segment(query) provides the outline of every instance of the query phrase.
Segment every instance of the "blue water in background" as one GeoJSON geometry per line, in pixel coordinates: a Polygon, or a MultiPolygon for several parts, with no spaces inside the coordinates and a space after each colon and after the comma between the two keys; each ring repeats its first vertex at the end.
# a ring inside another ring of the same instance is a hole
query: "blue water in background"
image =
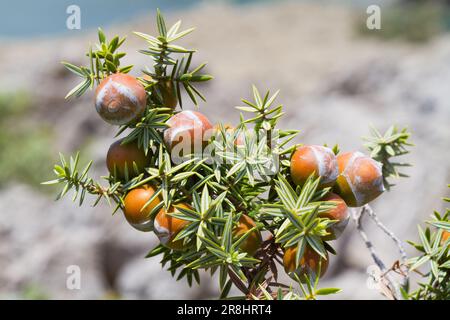
{"type": "MultiPolygon", "coordinates": [[[[136,16],[155,13],[156,8],[160,8],[164,12],[188,8],[206,2],[221,1],[238,5],[286,1],[284,0],[0,0],[0,38],[24,38],[28,37],[72,34],[79,30],[67,30],[66,25],[67,15],[66,10],[68,6],[74,4],[79,6],[81,10],[81,29],[83,30],[100,26],[105,27],[112,24],[128,21],[136,16]]],[[[331,2],[344,4],[363,5],[389,2],[393,0],[308,0],[312,2],[331,2]]],[[[306,0],[289,0],[293,1],[308,1],[306,0]]]]}
{"type": "MultiPolygon", "coordinates": [[[[164,12],[188,8],[203,2],[198,0],[80,0],[0,0],[0,38],[20,38],[36,36],[59,35],[76,32],[78,30],[68,30],[66,27],[66,21],[69,15],[66,12],[67,7],[72,4],[80,6],[81,12],[81,30],[92,28],[99,26],[105,27],[111,24],[121,22],[125,22],[137,16],[147,14],[154,14],[156,9],[159,8],[164,12]]],[[[251,0],[229,0],[228,2],[238,4],[242,4],[271,1],[251,0]]]]}

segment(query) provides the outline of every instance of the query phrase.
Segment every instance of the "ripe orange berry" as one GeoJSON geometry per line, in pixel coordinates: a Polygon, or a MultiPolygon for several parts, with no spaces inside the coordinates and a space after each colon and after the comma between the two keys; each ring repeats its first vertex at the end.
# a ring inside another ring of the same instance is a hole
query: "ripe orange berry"
{"type": "Polygon", "coordinates": [[[127,221],[135,228],[141,231],[151,231],[153,227],[153,222],[149,215],[151,212],[161,201],[160,197],[156,197],[151,203],[144,208],[144,207],[154,194],[156,189],[150,185],[146,185],[133,189],[125,196],[124,203],[124,214],[127,221]]]}
{"type": "Polygon", "coordinates": [[[340,195],[349,207],[359,207],[364,205],[378,197],[384,190],[382,171],[382,164],[359,152],[348,152],[337,156],[339,170],[339,174],[335,187],[336,193],[340,195]]]}
{"type": "MultiPolygon", "coordinates": [[[[253,256],[260,247],[262,242],[262,238],[261,234],[259,230],[253,230],[249,235],[240,245],[240,249],[245,252],[250,256],[253,256]]],[[[239,237],[245,234],[249,230],[256,226],[255,221],[248,216],[243,214],[240,218],[237,225],[233,230],[233,234],[235,237],[239,237]]]]}
{"type": "Polygon", "coordinates": [[[320,278],[324,275],[328,267],[328,253],[326,256],[326,260],[319,255],[316,251],[308,246],[305,247],[304,253],[299,262],[297,270],[296,268],[295,257],[296,257],[297,247],[293,246],[286,249],[283,259],[283,263],[285,272],[293,278],[293,274],[296,274],[303,282],[305,274],[307,277],[313,273],[317,275],[319,268],[319,262],[320,264],[320,278]]]}
{"type": "Polygon", "coordinates": [[[135,78],[127,74],[117,73],[104,78],[96,90],[95,97],[95,103],[96,109],[100,116],[108,123],[116,125],[122,125],[127,124],[139,117],[144,111],[146,107],[147,95],[143,85],[135,78]]]}
{"type": "Polygon", "coordinates": [[[309,176],[314,173],[315,178],[321,176],[320,186],[325,187],[333,185],[338,175],[338,171],[336,158],[332,150],[323,146],[313,145],[307,145],[298,148],[292,155],[290,169],[292,179],[295,184],[300,185],[304,184],[309,176]]]}
{"type": "MultiPolygon", "coordinates": [[[[166,214],[166,211],[163,207],[158,213],[155,218],[154,223],[154,231],[160,241],[162,245],[174,250],[181,250],[185,249],[184,239],[173,241],[177,235],[188,223],[188,221],[176,218],[166,214]]],[[[188,204],[180,203],[182,204],[177,204],[177,206],[190,209],[191,208],[188,204]]],[[[176,208],[172,206],[168,211],[170,213],[176,212],[176,208]]]]}
{"type": "Polygon", "coordinates": [[[322,201],[330,201],[337,202],[337,206],[332,209],[322,213],[319,216],[322,218],[327,218],[331,220],[336,220],[338,221],[327,229],[330,234],[324,237],[323,236],[323,240],[327,241],[336,239],[342,234],[348,223],[349,219],[348,207],[342,198],[337,195],[332,193],[323,198],[322,201]]]}
{"type": "Polygon", "coordinates": [[[441,243],[439,244],[444,245],[450,237],[450,232],[448,231],[443,231],[441,239],[441,243]]]}
{"type": "Polygon", "coordinates": [[[113,176],[116,171],[117,177],[115,178],[121,179],[125,179],[125,166],[127,169],[129,178],[134,177],[143,172],[145,167],[149,164],[149,160],[151,156],[150,151],[146,156],[144,151],[138,147],[137,142],[134,141],[126,144],[122,144],[123,138],[114,142],[110,147],[107,154],[106,161],[107,167],[109,171],[113,176]],[[133,163],[137,163],[136,164],[139,173],[135,172],[133,163]]]}
{"type": "Polygon", "coordinates": [[[178,151],[186,151],[184,153],[196,153],[202,150],[203,147],[208,143],[206,135],[207,131],[212,129],[212,126],[208,119],[202,113],[188,110],[176,114],[173,116],[166,122],[169,126],[164,132],[164,140],[167,146],[172,150],[179,144],[180,144],[178,151]]]}

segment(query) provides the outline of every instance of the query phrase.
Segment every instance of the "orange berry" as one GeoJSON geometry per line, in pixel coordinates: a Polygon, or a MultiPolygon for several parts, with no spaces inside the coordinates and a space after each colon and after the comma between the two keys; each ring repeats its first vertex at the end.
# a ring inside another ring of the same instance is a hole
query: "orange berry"
{"type": "Polygon", "coordinates": [[[359,207],[364,205],[378,197],[384,190],[382,171],[382,164],[359,152],[348,152],[337,156],[339,170],[339,174],[335,187],[336,193],[340,195],[349,207],[359,207]]]}
{"type": "Polygon", "coordinates": [[[336,158],[332,150],[323,146],[313,145],[307,145],[298,148],[292,155],[290,169],[292,179],[295,184],[300,185],[304,184],[309,176],[314,173],[315,178],[321,177],[320,186],[325,187],[333,185],[338,175],[337,163],[336,158]]]}
{"type": "Polygon", "coordinates": [[[164,132],[164,140],[167,146],[174,151],[174,147],[180,144],[178,151],[182,151],[182,153],[196,153],[202,150],[203,147],[207,144],[208,140],[206,136],[207,131],[212,129],[212,126],[208,119],[202,113],[188,110],[187,111],[183,111],[174,115],[166,122],[169,126],[164,132]]]}
{"type": "Polygon", "coordinates": [[[327,218],[331,220],[336,220],[338,221],[327,229],[330,234],[322,238],[323,240],[327,241],[336,239],[342,234],[348,223],[349,219],[348,207],[343,199],[334,193],[330,193],[330,194],[323,198],[322,201],[330,201],[337,202],[336,207],[325,212],[318,214],[322,218],[327,218]]]}
{"type": "MultiPolygon", "coordinates": [[[[158,213],[155,218],[154,223],[154,231],[160,241],[162,245],[174,250],[181,250],[185,249],[184,239],[173,241],[177,235],[189,222],[185,220],[179,219],[166,214],[166,210],[163,207],[158,213]]],[[[190,209],[191,208],[188,204],[181,203],[176,205],[183,208],[190,209]]],[[[172,213],[178,211],[173,205],[167,212],[172,213]]]]}
{"type": "MultiPolygon", "coordinates": [[[[240,245],[240,249],[245,252],[250,256],[253,256],[260,247],[262,242],[262,238],[261,234],[259,230],[253,230],[249,235],[240,245]]],[[[233,234],[235,237],[239,237],[245,234],[249,230],[255,227],[256,225],[253,219],[246,215],[242,214],[239,220],[237,226],[233,230],[233,234]]]]}
{"type": "Polygon", "coordinates": [[[283,261],[285,272],[293,278],[293,273],[296,274],[303,281],[305,275],[308,276],[313,273],[317,275],[319,268],[319,262],[320,264],[320,278],[324,275],[328,267],[328,253],[326,256],[327,259],[322,258],[318,253],[308,246],[305,247],[304,253],[300,260],[297,269],[296,266],[296,258],[297,246],[293,246],[286,249],[284,254],[283,261]]]}
{"type": "Polygon", "coordinates": [[[450,232],[445,230],[446,231],[443,231],[441,239],[441,243],[439,244],[444,245],[450,237],[450,232]]]}
{"type": "Polygon", "coordinates": [[[129,178],[133,178],[143,172],[145,168],[149,163],[150,157],[150,151],[146,156],[144,151],[138,147],[137,142],[134,141],[126,144],[121,144],[124,139],[120,139],[111,144],[107,154],[106,161],[107,167],[109,171],[113,176],[115,171],[117,175],[116,179],[125,179],[125,166],[127,169],[129,178]],[[138,172],[135,171],[133,163],[137,165],[138,172]]]}
{"type": "Polygon", "coordinates": [[[108,123],[116,125],[124,125],[129,123],[141,116],[146,108],[147,94],[142,84],[135,78],[127,74],[117,73],[109,76],[101,81],[100,85],[97,87],[95,95],[95,103],[96,109],[100,116],[108,123]]]}
{"type": "Polygon", "coordinates": [[[145,185],[138,188],[133,189],[125,196],[124,203],[124,214],[127,221],[135,228],[141,231],[151,231],[153,228],[153,222],[150,216],[151,211],[158,205],[161,201],[160,197],[157,197],[150,203],[144,208],[144,207],[154,194],[156,189],[150,185],[145,185]]]}

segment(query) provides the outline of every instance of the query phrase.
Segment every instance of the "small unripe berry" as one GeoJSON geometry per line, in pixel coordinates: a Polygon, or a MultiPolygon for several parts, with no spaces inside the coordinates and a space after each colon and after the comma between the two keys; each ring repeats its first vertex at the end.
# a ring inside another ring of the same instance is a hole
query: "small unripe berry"
{"type": "Polygon", "coordinates": [[[127,221],[135,228],[141,231],[151,231],[153,228],[153,222],[150,216],[151,211],[161,202],[160,196],[151,201],[146,207],[147,202],[151,199],[155,192],[155,188],[150,185],[145,185],[140,187],[133,189],[125,196],[124,203],[124,214],[127,221]]]}
{"type": "Polygon", "coordinates": [[[164,140],[167,145],[172,151],[176,145],[184,154],[189,153],[196,153],[203,150],[201,149],[207,144],[208,140],[206,136],[207,131],[212,129],[212,126],[206,116],[199,112],[187,110],[176,114],[173,116],[166,122],[169,126],[164,132],[164,140]]]}
{"type": "Polygon", "coordinates": [[[339,174],[335,187],[336,193],[340,195],[349,207],[359,207],[364,205],[378,197],[384,190],[382,171],[382,164],[359,152],[348,152],[337,156],[339,170],[339,174]]]}
{"type": "MultiPolygon", "coordinates": [[[[154,231],[160,241],[162,245],[174,250],[181,250],[185,249],[184,239],[174,241],[174,239],[177,235],[188,223],[188,221],[176,218],[171,216],[167,214],[165,209],[163,207],[158,213],[155,218],[154,223],[154,231]]],[[[177,204],[177,206],[184,208],[190,209],[190,206],[182,203],[183,204],[177,204]]],[[[167,211],[170,213],[176,212],[178,210],[173,206],[167,211]]]]}
{"type": "MultiPolygon", "coordinates": [[[[262,242],[262,237],[260,231],[255,229],[255,230],[251,232],[245,240],[241,243],[240,248],[242,251],[246,252],[249,256],[253,256],[260,247],[262,242]]],[[[248,216],[243,214],[240,218],[237,225],[233,230],[233,235],[238,238],[245,234],[248,231],[256,226],[255,221],[248,216]]]]}
{"type": "Polygon", "coordinates": [[[325,187],[333,185],[338,175],[337,161],[335,155],[331,149],[317,145],[307,145],[298,148],[292,155],[290,169],[292,179],[295,184],[300,185],[304,184],[310,175],[313,173],[315,178],[321,177],[320,186],[325,187]]]}
{"type": "Polygon", "coordinates": [[[144,169],[148,164],[151,156],[150,151],[146,156],[144,150],[140,149],[135,141],[126,144],[122,144],[123,138],[114,142],[110,147],[107,154],[106,161],[107,167],[109,171],[112,175],[117,174],[116,178],[124,180],[126,169],[128,173],[128,178],[130,179],[138,175],[144,171],[144,169]],[[138,172],[135,171],[133,163],[137,165],[138,172]]]}
{"type": "Polygon", "coordinates": [[[143,114],[146,107],[147,94],[142,84],[135,78],[130,75],[121,73],[117,73],[109,76],[101,81],[100,85],[97,87],[95,97],[95,103],[96,109],[100,116],[107,122],[114,125],[125,125],[136,119],[143,114]]]}
{"type": "Polygon", "coordinates": [[[303,256],[301,257],[297,269],[296,266],[296,258],[297,246],[293,246],[286,249],[283,259],[283,263],[285,271],[290,276],[295,279],[294,274],[298,276],[303,283],[304,277],[313,274],[317,275],[319,271],[319,262],[320,264],[320,278],[324,275],[328,267],[328,254],[326,254],[326,260],[319,255],[316,251],[308,246],[305,247],[303,256]]]}
{"type": "Polygon", "coordinates": [[[331,220],[336,220],[338,221],[327,229],[330,234],[322,238],[323,240],[327,241],[336,239],[342,234],[348,223],[349,219],[348,207],[342,198],[337,195],[333,193],[329,194],[320,201],[331,201],[336,202],[336,206],[334,208],[327,211],[319,214],[320,218],[327,218],[331,220]]]}

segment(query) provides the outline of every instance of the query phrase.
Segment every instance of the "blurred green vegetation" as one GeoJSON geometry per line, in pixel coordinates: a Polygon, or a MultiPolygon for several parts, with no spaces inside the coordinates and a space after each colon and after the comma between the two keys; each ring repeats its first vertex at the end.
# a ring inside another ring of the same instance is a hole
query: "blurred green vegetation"
{"type": "Polygon", "coordinates": [[[41,286],[35,283],[33,283],[25,286],[20,295],[20,299],[31,300],[47,300],[51,298],[49,296],[41,286]]]}
{"type": "Polygon", "coordinates": [[[431,1],[409,1],[381,9],[381,30],[369,30],[366,25],[367,14],[362,15],[357,22],[357,31],[363,36],[372,36],[387,40],[398,39],[416,43],[423,43],[428,41],[438,34],[446,30],[446,26],[449,25],[450,12],[450,8],[446,5],[442,3],[431,1]]]}
{"type": "Polygon", "coordinates": [[[0,188],[4,187],[10,181],[19,181],[30,184],[36,187],[44,180],[48,177],[48,170],[49,164],[53,160],[51,146],[51,139],[52,135],[50,130],[32,119],[32,98],[25,92],[19,91],[17,92],[0,93],[0,188]]]}

